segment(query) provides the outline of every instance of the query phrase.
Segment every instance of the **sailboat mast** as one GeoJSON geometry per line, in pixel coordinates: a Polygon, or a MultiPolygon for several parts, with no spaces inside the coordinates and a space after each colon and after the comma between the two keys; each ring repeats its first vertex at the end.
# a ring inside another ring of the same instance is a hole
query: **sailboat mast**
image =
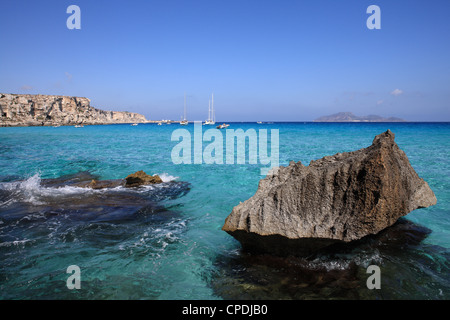
{"type": "Polygon", "coordinates": [[[184,93],[184,119],[182,120],[186,120],[186,93],[184,93]]]}
{"type": "Polygon", "coordinates": [[[215,123],[215,119],[214,106],[214,95],[212,92],[212,104],[211,111],[212,119],[215,123]]]}

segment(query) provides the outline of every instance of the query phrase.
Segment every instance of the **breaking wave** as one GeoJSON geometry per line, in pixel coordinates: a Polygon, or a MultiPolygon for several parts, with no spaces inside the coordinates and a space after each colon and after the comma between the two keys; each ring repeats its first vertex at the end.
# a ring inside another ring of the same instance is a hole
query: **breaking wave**
{"type": "Polygon", "coordinates": [[[173,176],[166,173],[162,173],[164,174],[159,175],[163,182],[169,182],[174,181],[178,179],[178,177],[173,176]]]}
{"type": "Polygon", "coordinates": [[[151,185],[140,188],[126,188],[119,186],[111,188],[99,189],[94,189],[69,185],[64,185],[65,180],[62,180],[62,185],[54,186],[50,186],[46,185],[46,180],[41,178],[40,174],[38,172],[25,180],[0,183],[0,207],[7,207],[18,202],[28,203],[37,206],[52,203],[58,199],[71,198],[79,198],[84,196],[99,195],[110,193],[134,193],[138,194],[152,190],[157,190],[161,188],[167,188],[166,183],[177,181],[178,177],[173,176],[166,173],[161,174],[160,176],[164,183],[160,185],[151,185]]]}

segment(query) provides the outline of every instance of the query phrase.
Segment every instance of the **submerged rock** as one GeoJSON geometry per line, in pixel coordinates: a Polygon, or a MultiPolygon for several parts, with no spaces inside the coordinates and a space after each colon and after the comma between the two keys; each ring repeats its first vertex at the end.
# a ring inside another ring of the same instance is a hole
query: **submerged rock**
{"type": "Polygon", "coordinates": [[[302,300],[321,299],[369,300],[382,299],[386,300],[405,299],[430,299],[430,292],[434,299],[442,299],[442,293],[433,289],[436,285],[436,279],[450,268],[445,257],[450,255],[446,248],[421,242],[432,232],[428,228],[414,223],[401,217],[394,225],[380,232],[349,243],[344,243],[331,246],[307,256],[281,256],[270,254],[257,254],[244,252],[239,254],[231,253],[217,256],[215,262],[216,272],[211,283],[215,294],[226,300],[252,299],[267,300],[302,300]],[[382,290],[368,290],[366,284],[369,275],[366,268],[370,265],[379,265],[382,269],[382,290]],[[405,290],[405,283],[409,289],[414,288],[414,290],[405,290]]]}
{"type": "Polygon", "coordinates": [[[83,184],[78,185],[80,186],[93,189],[99,189],[114,188],[125,185],[125,180],[121,179],[107,180],[97,180],[93,179],[90,183],[86,182],[83,184]]]}
{"type": "Polygon", "coordinates": [[[92,176],[82,177],[82,179],[76,179],[71,185],[78,187],[84,188],[99,189],[103,189],[121,187],[131,187],[129,188],[138,187],[144,185],[163,183],[162,179],[157,175],[152,176],[148,175],[142,170],[135,173],[128,175],[125,179],[121,179],[99,180],[92,176]]]}
{"type": "Polygon", "coordinates": [[[328,156],[310,163],[307,167],[299,163],[291,162],[288,167],[279,167],[268,174],[266,178],[260,181],[258,189],[254,196],[235,207],[227,218],[222,229],[238,239],[245,249],[262,252],[302,255],[310,253],[334,243],[355,241],[371,234],[375,234],[392,225],[401,217],[416,209],[430,206],[436,204],[436,197],[425,181],[419,177],[410,164],[406,155],[397,145],[394,140],[395,135],[389,130],[374,138],[372,145],[360,150],[328,156]]]}
{"type": "Polygon", "coordinates": [[[148,175],[143,171],[142,170],[135,173],[131,174],[126,177],[126,182],[125,186],[128,187],[135,187],[143,185],[147,185],[152,184],[161,183],[163,182],[161,178],[157,175],[152,176],[148,175]]]}

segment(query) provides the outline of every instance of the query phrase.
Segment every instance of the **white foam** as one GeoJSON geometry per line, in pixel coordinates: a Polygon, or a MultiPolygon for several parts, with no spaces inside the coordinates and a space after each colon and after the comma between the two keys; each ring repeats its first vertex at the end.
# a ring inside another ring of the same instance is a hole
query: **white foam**
{"type": "Polygon", "coordinates": [[[370,265],[373,264],[381,265],[383,263],[383,259],[377,249],[376,248],[373,252],[360,254],[354,259],[356,264],[366,268],[370,265]]]}
{"type": "Polygon", "coordinates": [[[0,243],[0,247],[4,247],[19,246],[24,245],[29,242],[32,242],[32,240],[26,239],[22,240],[17,240],[13,241],[5,242],[0,243]]]}
{"type": "Polygon", "coordinates": [[[382,265],[383,260],[378,251],[379,250],[375,250],[369,253],[347,254],[341,255],[337,254],[336,257],[332,258],[320,257],[313,260],[308,263],[308,267],[312,269],[318,269],[324,268],[328,271],[335,270],[345,270],[349,268],[351,263],[353,262],[357,265],[366,268],[372,264],[382,265]]]}
{"type": "Polygon", "coordinates": [[[170,175],[166,173],[164,173],[160,175],[159,176],[163,182],[170,182],[175,180],[179,178],[180,177],[177,177],[170,175]]]}
{"type": "MultiPolygon", "coordinates": [[[[117,191],[119,192],[125,190],[128,192],[133,191],[140,192],[143,190],[126,188],[119,186],[113,188],[95,189],[71,186],[55,187],[46,187],[41,185],[41,178],[39,173],[37,173],[27,179],[22,181],[0,183],[0,190],[3,190],[11,192],[11,194],[6,201],[0,202],[0,207],[5,207],[18,201],[30,203],[36,205],[42,205],[46,203],[46,200],[62,197],[104,193],[112,191],[117,191]]],[[[159,175],[163,182],[171,182],[179,178],[174,176],[164,173],[159,175]]],[[[151,185],[147,186],[147,189],[151,189],[155,188],[155,185],[151,185]]]]}
{"type": "Polygon", "coordinates": [[[314,259],[314,260],[308,263],[308,267],[312,269],[320,269],[324,268],[328,271],[335,270],[344,270],[348,268],[350,263],[348,262],[350,261],[340,260],[332,260],[328,261],[326,260],[324,261],[320,259],[314,259]]]}
{"type": "Polygon", "coordinates": [[[45,204],[45,198],[50,198],[82,194],[93,192],[93,189],[67,186],[57,188],[51,187],[45,187],[41,185],[41,178],[38,172],[36,174],[23,181],[9,182],[0,184],[0,189],[11,192],[10,198],[4,202],[0,204],[0,206],[5,206],[18,201],[30,203],[36,205],[41,205],[45,204]]]}
{"type": "Polygon", "coordinates": [[[123,251],[132,250],[138,248],[151,248],[151,252],[148,253],[157,256],[155,257],[160,257],[160,254],[164,253],[167,247],[181,239],[180,235],[186,227],[186,220],[180,220],[171,221],[163,226],[155,228],[151,227],[143,232],[138,238],[129,243],[121,243],[118,248],[119,250],[123,251]]]}
{"type": "Polygon", "coordinates": [[[3,202],[0,202],[0,207],[6,207],[11,204],[15,202],[16,201],[12,198],[10,199],[9,199],[3,202]]]}

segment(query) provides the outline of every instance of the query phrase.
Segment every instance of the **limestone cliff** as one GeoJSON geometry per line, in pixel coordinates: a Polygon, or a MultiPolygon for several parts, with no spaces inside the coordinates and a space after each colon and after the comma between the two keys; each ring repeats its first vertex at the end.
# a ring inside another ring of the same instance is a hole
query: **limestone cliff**
{"type": "Polygon", "coordinates": [[[107,111],[102,110],[92,107],[89,99],[81,97],[58,96],[52,95],[7,94],[0,93],[0,126],[48,126],[52,125],[99,124],[128,123],[142,123],[147,121],[143,115],[129,112],[107,111]]]}

